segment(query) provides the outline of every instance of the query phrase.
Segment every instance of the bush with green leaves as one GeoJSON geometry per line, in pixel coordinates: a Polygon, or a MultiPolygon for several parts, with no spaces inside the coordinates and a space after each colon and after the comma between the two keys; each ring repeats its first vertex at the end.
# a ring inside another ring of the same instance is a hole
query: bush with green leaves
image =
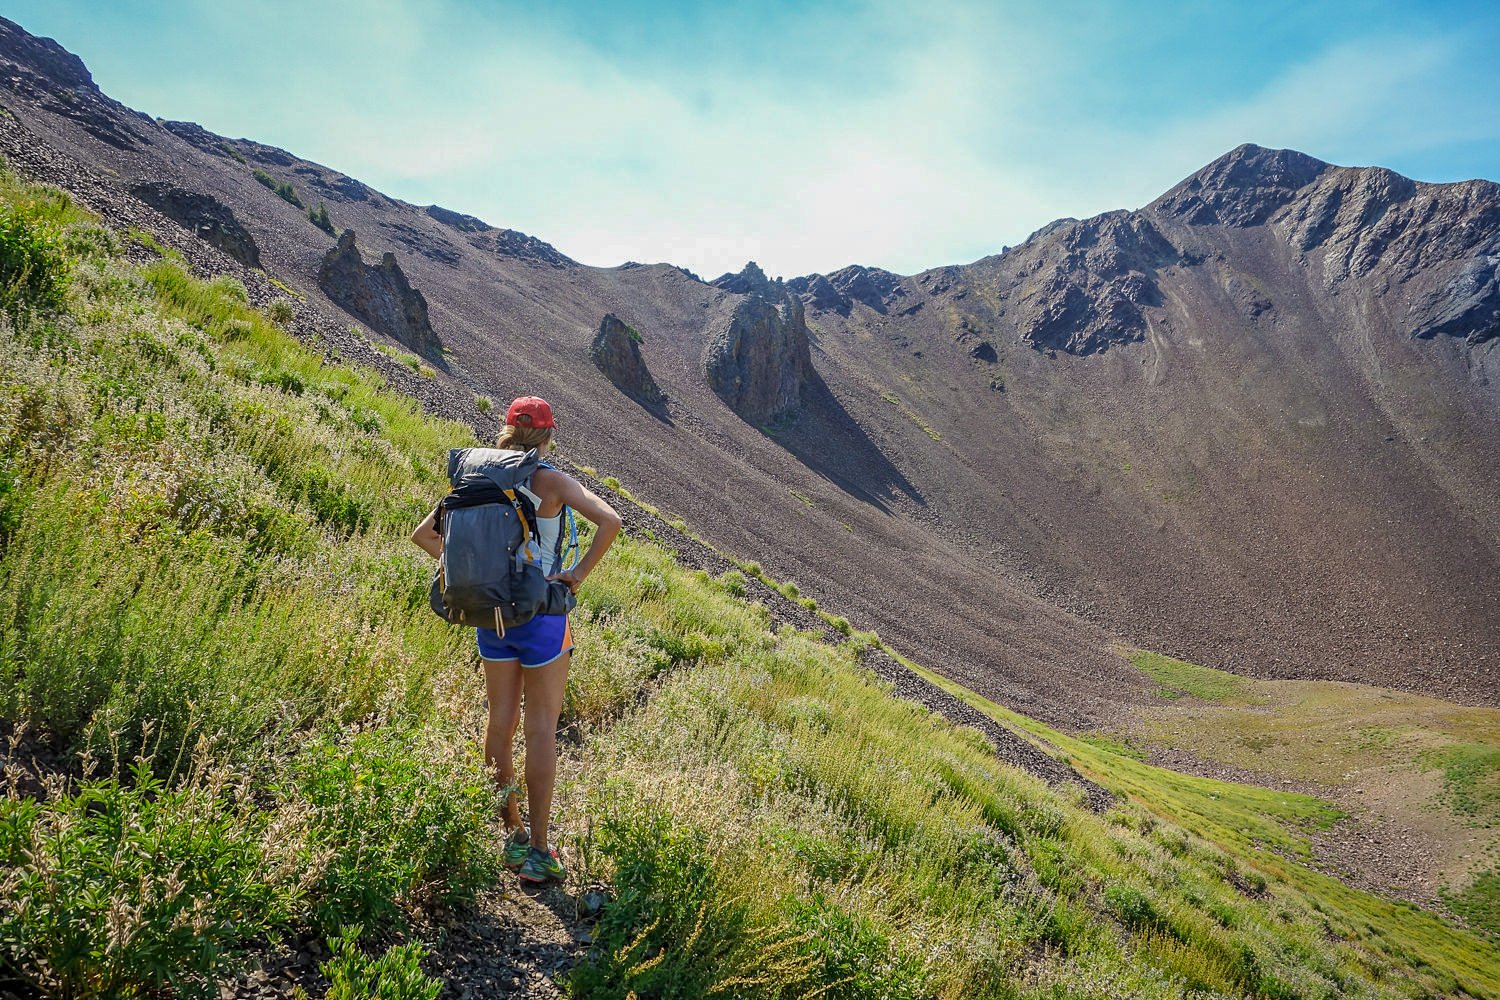
{"type": "Polygon", "coordinates": [[[275,193],[285,201],[299,208],[305,207],[291,182],[278,181],[263,169],[256,168],[251,172],[255,180],[275,193]]]}
{"type": "Polygon", "coordinates": [[[343,929],[328,940],[332,957],[319,967],[330,984],[324,1000],[435,1000],[442,988],[442,982],[425,974],[420,968],[427,951],[417,942],[391,946],[377,959],[359,951],[358,940],[363,928],[355,925],[343,929]]]}
{"type": "Polygon", "coordinates": [[[0,210],[0,309],[9,311],[21,303],[39,309],[56,309],[62,304],[68,284],[68,264],[57,237],[18,212],[9,208],[0,210]]]}
{"type": "Polygon", "coordinates": [[[594,960],[579,967],[570,985],[579,997],[673,997],[790,998],[813,995],[824,972],[820,957],[804,949],[809,936],[797,933],[789,920],[763,919],[752,906],[729,889],[711,852],[704,850],[705,831],[676,824],[669,815],[647,804],[616,801],[617,813],[606,813],[598,832],[597,848],[613,858],[618,893],[605,910],[595,930],[594,960]]]}
{"type": "Polygon", "coordinates": [[[290,870],[266,843],[267,817],[252,806],[246,786],[201,759],[184,782],[169,783],[142,759],[124,776],[85,780],[70,791],[59,786],[45,801],[21,795],[14,787],[0,803],[0,965],[40,995],[107,998],[173,994],[186,997],[215,996],[214,978],[232,966],[233,953],[254,938],[291,922],[299,902],[290,870]]]}
{"type": "Polygon", "coordinates": [[[292,758],[289,778],[279,792],[283,800],[309,812],[307,848],[317,862],[317,876],[309,891],[317,924],[329,931],[347,923],[380,928],[402,922],[401,904],[422,897],[449,904],[470,898],[475,890],[492,882],[498,873],[498,852],[489,835],[489,824],[499,808],[493,785],[461,738],[392,725],[357,732],[346,739],[315,736],[292,758]]]}
{"type": "Polygon", "coordinates": [[[328,213],[326,203],[320,202],[316,210],[309,207],[307,211],[308,219],[318,228],[333,236],[338,236],[337,230],[328,213]]]}

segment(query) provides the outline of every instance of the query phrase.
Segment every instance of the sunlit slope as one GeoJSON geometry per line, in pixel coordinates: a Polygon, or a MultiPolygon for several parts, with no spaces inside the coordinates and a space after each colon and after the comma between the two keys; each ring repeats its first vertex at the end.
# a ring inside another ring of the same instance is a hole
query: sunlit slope
{"type": "MultiPolygon", "coordinates": [[[[1446,971],[1466,991],[1482,996],[1500,987],[1500,952],[1480,935],[1495,936],[1493,875],[1481,875],[1456,902],[1475,924],[1476,932],[1457,932],[1448,922],[1413,905],[1355,889],[1308,866],[1312,853],[1307,834],[1336,822],[1341,813],[1326,801],[1302,794],[1237,784],[1183,774],[1144,763],[1125,747],[1071,736],[997,705],[925,670],[926,675],[980,710],[1055,749],[1078,770],[1156,818],[1178,826],[1221,847],[1264,878],[1279,898],[1301,900],[1330,937],[1402,961],[1412,961],[1446,971]]],[[[1171,676],[1188,686],[1218,694],[1224,686],[1245,683],[1238,677],[1185,664],[1171,676]]]]}

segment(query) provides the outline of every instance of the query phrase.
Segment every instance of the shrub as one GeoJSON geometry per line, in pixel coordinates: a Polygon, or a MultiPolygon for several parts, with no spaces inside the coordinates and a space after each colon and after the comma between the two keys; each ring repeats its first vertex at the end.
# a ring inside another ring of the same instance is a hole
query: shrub
{"type": "Polygon", "coordinates": [[[744,574],[736,570],[728,570],[718,578],[726,592],[735,597],[743,597],[746,592],[748,582],[744,574]]]}
{"type": "Polygon", "coordinates": [[[1155,908],[1145,894],[1135,887],[1117,882],[1108,886],[1104,894],[1104,902],[1127,927],[1138,929],[1150,927],[1159,921],[1155,908]]]}
{"type": "Polygon", "coordinates": [[[62,305],[68,284],[68,265],[57,240],[42,227],[12,210],[0,211],[0,308],[8,310],[21,303],[43,310],[57,309],[62,305]]]}
{"type": "Polygon", "coordinates": [[[330,217],[325,202],[320,202],[317,209],[308,208],[307,215],[310,221],[318,228],[333,236],[337,236],[337,230],[330,217]]]}
{"type": "Polygon", "coordinates": [[[315,922],[327,930],[350,924],[379,927],[402,922],[399,904],[420,893],[445,904],[469,899],[474,891],[492,882],[498,872],[497,853],[489,842],[489,824],[497,808],[491,783],[458,740],[445,741],[404,727],[390,726],[358,732],[342,742],[325,735],[313,738],[294,760],[280,796],[310,806],[309,854],[327,856],[311,890],[315,922]]]}
{"type": "Polygon", "coordinates": [[[845,636],[851,636],[854,631],[851,624],[848,619],[842,616],[833,615],[827,612],[819,611],[818,614],[836,631],[845,636]]]}
{"type": "Polygon", "coordinates": [[[474,398],[477,410],[482,413],[488,413],[493,409],[494,405],[493,399],[485,395],[476,394],[474,398]]]}
{"type": "Polygon", "coordinates": [[[338,935],[328,939],[332,958],[319,967],[330,984],[324,1000],[435,1000],[442,988],[442,982],[421,972],[421,962],[427,952],[418,942],[391,946],[378,960],[365,955],[357,948],[357,940],[363,929],[358,925],[341,929],[338,935]]]}
{"type": "Polygon", "coordinates": [[[214,978],[230,965],[230,949],[289,921],[295,896],[275,874],[261,844],[265,823],[224,776],[199,765],[186,783],[171,788],[141,760],[127,782],[114,778],[83,782],[75,791],[42,801],[14,796],[0,800],[0,868],[9,874],[0,881],[0,969],[11,969],[42,996],[137,996],[169,992],[188,997],[214,996],[214,978]]]}
{"type": "Polygon", "coordinates": [[[278,324],[284,326],[292,321],[294,317],[294,310],[292,305],[288,300],[278,299],[270,304],[267,310],[267,314],[270,319],[278,324]]]}
{"type": "Polygon", "coordinates": [[[802,934],[801,952],[817,959],[829,988],[821,996],[836,1000],[878,997],[884,1000],[920,1000],[931,995],[926,973],[920,961],[899,954],[867,919],[845,912],[818,895],[808,901],[794,900],[787,904],[795,926],[802,934]]]}
{"type": "Polygon", "coordinates": [[[257,168],[253,172],[253,176],[259,183],[271,190],[284,200],[298,208],[305,207],[291,182],[279,182],[263,169],[257,168]]]}
{"type": "Polygon", "coordinates": [[[599,827],[597,848],[613,860],[618,896],[605,907],[595,933],[595,949],[574,974],[571,985],[575,997],[777,997],[810,995],[818,959],[796,952],[804,939],[785,925],[759,920],[745,901],[726,890],[701,831],[674,824],[670,816],[656,807],[618,804],[599,827]]]}

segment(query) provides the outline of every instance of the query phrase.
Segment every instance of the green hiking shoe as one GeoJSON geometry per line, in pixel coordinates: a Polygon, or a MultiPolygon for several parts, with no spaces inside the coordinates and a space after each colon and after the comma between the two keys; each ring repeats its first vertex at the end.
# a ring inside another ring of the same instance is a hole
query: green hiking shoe
{"type": "Polygon", "coordinates": [[[555,851],[544,852],[532,846],[527,852],[525,859],[518,871],[518,879],[537,884],[553,881],[562,881],[565,877],[566,871],[555,851]]]}
{"type": "Polygon", "coordinates": [[[512,871],[519,869],[525,861],[530,845],[528,832],[524,828],[510,831],[505,843],[503,853],[503,863],[506,868],[512,871]]]}

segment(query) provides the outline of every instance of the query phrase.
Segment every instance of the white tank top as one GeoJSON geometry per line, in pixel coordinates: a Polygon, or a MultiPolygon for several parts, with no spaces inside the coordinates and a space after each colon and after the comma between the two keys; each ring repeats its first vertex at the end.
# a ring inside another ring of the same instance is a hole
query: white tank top
{"type": "MultiPolygon", "coordinates": [[[[551,517],[536,516],[535,523],[537,536],[535,540],[544,574],[550,575],[559,571],[557,564],[557,549],[562,519],[562,511],[551,517]]],[[[524,485],[517,488],[530,499],[535,510],[541,507],[541,499],[524,485]]]]}

